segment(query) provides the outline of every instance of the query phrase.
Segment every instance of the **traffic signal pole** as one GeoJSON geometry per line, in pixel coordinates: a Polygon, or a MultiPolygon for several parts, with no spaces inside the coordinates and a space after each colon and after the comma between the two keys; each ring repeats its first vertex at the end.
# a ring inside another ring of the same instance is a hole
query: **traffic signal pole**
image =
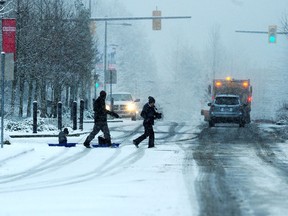
{"type": "MultiPolygon", "coordinates": [[[[234,31],[237,33],[248,33],[263,34],[267,34],[270,32],[266,31],[253,31],[239,30],[234,31]]],[[[288,33],[288,32],[277,32],[277,34],[282,34],[287,35],[288,33]]]]}
{"type": "Polygon", "coordinates": [[[157,17],[154,16],[150,17],[108,17],[90,18],[91,21],[116,21],[133,20],[145,20],[162,19],[189,19],[192,17],[190,16],[155,16],[157,17]]]}
{"type": "Polygon", "coordinates": [[[268,36],[268,42],[271,43],[276,43],[276,37],[278,34],[281,35],[288,35],[288,32],[278,32],[277,30],[277,26],[275,25],[271,25],[273,26],[269,26],[268,31],[255,31],[239,30],[234,31],[237,33],[241,33],[258,34],[267,34],[268,36]]]}

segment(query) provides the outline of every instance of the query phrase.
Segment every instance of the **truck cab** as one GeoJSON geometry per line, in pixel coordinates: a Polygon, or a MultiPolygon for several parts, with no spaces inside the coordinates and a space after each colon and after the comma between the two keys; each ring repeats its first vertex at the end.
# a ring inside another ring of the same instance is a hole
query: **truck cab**
{"type": "Polygon", "coordinates": [[[137,118],[138,113],[139,115],[139,108],[138,101],[139,103],[140,99],[134,99],[131,93],[127,92],[114,92],[116,93],[109,94],[106,99],[106,109],[116,112],[121,118],[131,118],[132,121],[135,121],[137,118]]]}

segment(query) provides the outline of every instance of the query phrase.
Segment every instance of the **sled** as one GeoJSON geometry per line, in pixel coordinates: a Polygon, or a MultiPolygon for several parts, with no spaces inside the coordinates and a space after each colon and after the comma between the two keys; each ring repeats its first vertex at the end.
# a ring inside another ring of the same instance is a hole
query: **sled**
{"type": "Polygon", "coordinates": [[[111,146],[108,144],[92,144],[91,147],[96,148],[108,148],[106,147],[114,148],[118,148],[120,144],[121,143],[112,143],[111,146]]]}
{"type": "Polygon", "coordinates": [[[75,147],[77,143],[73,143],[61,144],[57,143],[57,144],[48,143],[49,146],[56,147],[75,147]]]}
{"type": "Polygon", "coordinates": [[[98,136],[98,144],[92,144],[91,147],[96,148],[103,148],[107,147],[114,148],[118,148],[120,144],[121,143],[112,143],[111,145],[107,144],[107,142],[105,138],[101,136],[98,136]]]}

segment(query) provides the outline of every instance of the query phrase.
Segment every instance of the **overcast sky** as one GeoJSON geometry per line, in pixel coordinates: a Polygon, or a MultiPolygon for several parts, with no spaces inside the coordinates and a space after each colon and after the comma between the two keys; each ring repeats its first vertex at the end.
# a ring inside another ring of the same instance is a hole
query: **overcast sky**
{"type": "MultiPolygon", "coordinates": [[[[288,14],[288,0],[277,0],[273,1],[269,0],[203,0],[199,1],[187,0],[147,0],[143,1],[131,0],[109,0],[113,8],[113,2],[117,2],[123,5],[132,16],[151,16],[153,10],[157,9],[162,11],[162,16],[191,16],[191,19],[179,20],[162,20],[162,31],[152,31],[152,20],[138,21],[133,21],[133,26],[141,26],[150,39],[150,44],[156,55],[161,56],[183,44],[191,46],[196,50],[203,51],[207,48],[212,29],[216,27],[219,30],[221,42],[226,49],[229,50],[229,54],[235,56],[235,58],[247,58],[255,64],[271,65],[279,62],[284,54],[287,47],[287,38],[283,35],[279,35],[276,44],[269,44],[267,34],[247,34],[235,33],[236,30],[244,30],[267,31],[269,25],[277,25],[280,32],[282,25],[281,21],[283,17],[288,14]]],[[[93,8],[98,3],[103,0],[91,0],[93,8]]],[[[92,8],[92,13],[96,10],[92,8]]]]}
{"type": "MultiPolygon", "coordinates": [[[[268,60],[273,57],[268,52],[272,52],[274,58],[281,54],[282,48],[286,46],[287,39],[283,36],[277,37],[277,44],[269,45],[267,35],[257,34],[245,34],[235,33],[235,30],[250,30],[267,31],[269,25],[277,24],[280,31],[281,29],[281,20],[288,10],[288,1],[284,0],[278,0],[274,1],[268,0],[214,0],[203,0],[199,1],[187,0],[147,0],[143,1],[129,0],[121,0],[120,2],[124,4],[127,9],[135,16],[150,16],[153,10],[157,8],[162,11],[162,16],[183,16],[187,15],[193,17],[188,20],[164,20],[162,23],[162,32],[151,31],[151,22],[147,20],[145,26],[148,28],[144,29],[151,38],[151,43],[154,46],[163,44],[167,41],[176,40],[180,43],[185,43],[190,44],[197,49],[202,50],[207,46],[210,33],[215,26],[220,27],[220,35],[223,45],[237,56],[242,54],[246,56],[251,56],[251,58],[259,59],[258,55],[267,54],[268,60]]],[[[162,45],[162,50],[166,47],[162,45]]]]}

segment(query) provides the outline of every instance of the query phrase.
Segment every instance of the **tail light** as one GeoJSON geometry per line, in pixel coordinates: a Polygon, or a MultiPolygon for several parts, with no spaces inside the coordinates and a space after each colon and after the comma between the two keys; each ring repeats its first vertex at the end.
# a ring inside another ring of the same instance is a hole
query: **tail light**
{"type": "Polygon", "coordinates": [[[250,96],[247,98],[247,102],[250,103],[252,102],[252,96],[250,96]]]}
{"type": "Polygon", "coordinates": [[[215,108],[215,106],[213,105],[210,107],[210,111],[213,112],[215,108]]]}

